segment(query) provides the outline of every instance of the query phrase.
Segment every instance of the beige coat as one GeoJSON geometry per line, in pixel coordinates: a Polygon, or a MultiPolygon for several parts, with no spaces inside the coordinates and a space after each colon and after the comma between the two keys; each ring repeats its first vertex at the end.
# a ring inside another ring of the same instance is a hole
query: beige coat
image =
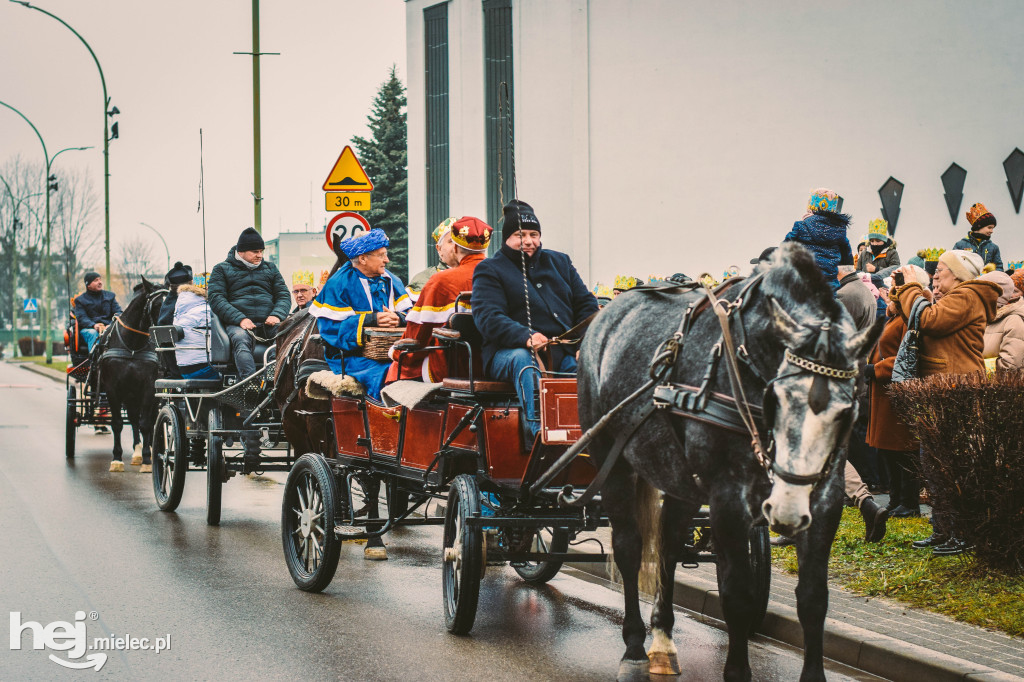
{"type": "Polygon", "coordinates": [[[1015,370],[1024,369],[1024,299],[1019,299],[998,309],[994,319],[986,328],[984,338],[984,349],[983,354],[985,358],[997,358],[997,369],[1004,370],[1015,370]]]}

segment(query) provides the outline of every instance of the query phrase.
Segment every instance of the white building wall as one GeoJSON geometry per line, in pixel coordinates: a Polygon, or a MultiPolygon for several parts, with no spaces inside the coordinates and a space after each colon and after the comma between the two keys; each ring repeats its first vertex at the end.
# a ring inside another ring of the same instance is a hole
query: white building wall
{"type": "MultiPolygon", "coordinates": [[[[1024,258],[1024,235],[1007,191],[1001,161],[1017,146],[1024,147],[1024,91],[1016,84],[1024,70],[1024,6],[1013,0],[995,0],[982,4],[935,0],[798,3],[696,3],[673,0],[513,0],[518,195],[536,207],[547,246],[571,253],[586,281],[610,283],[615,274],[721,273],[730,263],[742,266],[766,246],[778,243],[802,212],[808,190],[825,185],[845,196],[844,210],[855,217],[850,239],[856,242],[880,211],[878,189],[891,174],[906,184],[896,236],[904,261],[925,246],[949,247],[968,230],[963,214],[973,201],[983,201],[1000,220],[994,236],[1006,260],[1024,258]],[[969,172],[957,224],[950,223],[939,175],[955,160],[969,172]]],[[[482,15],[480,0],[451,0],[449,25],[452,128],[452,212],[484,214],[482,15]]],[[[422,8],[435,3],[408,1],[409,31],[410,190],[410,214],[423,213],[422,116],[416,120],[413,101],[422,113],[422,55],[422,8]]]]}

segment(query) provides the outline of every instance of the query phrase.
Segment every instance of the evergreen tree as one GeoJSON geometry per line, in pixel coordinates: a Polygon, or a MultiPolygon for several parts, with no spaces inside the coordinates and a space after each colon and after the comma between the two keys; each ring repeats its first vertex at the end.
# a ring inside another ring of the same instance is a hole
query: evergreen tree
{"type": "Polygon", "coordinates": [[[387,252],[391,261],[389,269],[406,282],[408,278],[408,240],[407,121],[405,88],[397,77],[395,64],[390,69],[389,78],[380,87],[372,105],[372,113],[367,119],[373,138],[369,140],[356,136],[352,140],[364,169],[374,184],[371,203],[372,207],[366,216],[372,227],[384,229],[391,242],[387,252]]]}

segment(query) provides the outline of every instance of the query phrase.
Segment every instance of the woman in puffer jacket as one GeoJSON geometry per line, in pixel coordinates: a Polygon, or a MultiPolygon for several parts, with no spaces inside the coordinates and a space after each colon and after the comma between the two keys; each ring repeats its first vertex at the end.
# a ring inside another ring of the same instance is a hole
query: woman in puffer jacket
{"type": "Polygon", "coordinates": [[[985,274],[980,279],[994,282],[1002,288],[1002,292],[997,301],[997,308],[994,319],[985,329],[983,357],[987,359],[995,358],[997,370],[1024,370],[1024,301],[1019,290],[1015,286],[1011,277],[1002,272],[997,271],[985,274]]]}
{"type": "Polygon", "coordinates": [[[204,288],[191,284],[183,284],[178,287],[178,296],[174,312],[174,324],[182,327],[184,334],[183,339],[177,344],[180,348],[176,349],[175,356],[182,377],[186,379],[221,379],[220,374],[210,365],[207,347],[207,340],[212,316],[204,288]]]}

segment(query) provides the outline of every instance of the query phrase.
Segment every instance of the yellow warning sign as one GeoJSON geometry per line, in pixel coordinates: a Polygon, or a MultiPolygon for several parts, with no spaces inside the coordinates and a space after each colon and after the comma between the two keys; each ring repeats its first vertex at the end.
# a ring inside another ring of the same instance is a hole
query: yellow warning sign
{"type": "Polygon", "coordinates": [[[346,146],[336,162],[323,186],[323,191],[366,192],[373,190],[373,184],[365,172],[350,146],[346,146]]]}
{"type": "Polygon", "coordinates": [[[331,192],[326,192],[325,196],[326,200],[326,211],[368,211],[371,207],[371,195],[367,192],[353,193],[331,192]]]}

